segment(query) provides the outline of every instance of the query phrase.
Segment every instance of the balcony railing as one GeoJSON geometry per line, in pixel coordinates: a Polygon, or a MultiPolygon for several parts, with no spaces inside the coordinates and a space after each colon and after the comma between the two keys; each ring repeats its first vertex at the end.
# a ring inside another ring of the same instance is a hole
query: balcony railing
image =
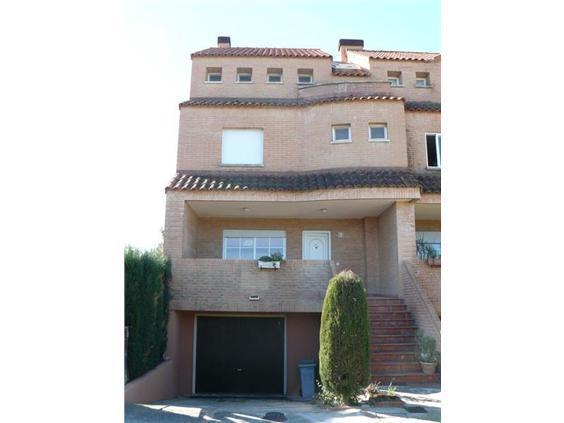
{"type": "Polygon", "coordinates": [[[171,309],[188,310],[255,312],[320,312],[328,283],[333,274],[332,263],[328,261],[308,260],[285,260],[278,270],[258,270],[257,260],[236,260],[185,258],[173,262],[173,280],[171,284],[171,309]]]}

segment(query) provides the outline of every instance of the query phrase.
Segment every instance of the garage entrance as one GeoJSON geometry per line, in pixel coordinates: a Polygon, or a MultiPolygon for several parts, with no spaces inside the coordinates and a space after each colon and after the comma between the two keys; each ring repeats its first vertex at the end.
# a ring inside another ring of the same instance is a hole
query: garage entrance
{"type": "Polygon", "coordinates": [[[195,382],[195,394],[239,394],[262,395],[284,395],[285,360],[285,319],[281,317],[238,317],[216,316],[197,316],[195,382]]]}

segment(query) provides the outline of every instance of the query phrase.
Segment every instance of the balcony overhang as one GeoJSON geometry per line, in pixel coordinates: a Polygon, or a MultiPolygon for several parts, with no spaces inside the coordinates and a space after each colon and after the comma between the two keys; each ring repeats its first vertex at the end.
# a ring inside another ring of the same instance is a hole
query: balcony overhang
{"type": "Polygon", "coordinates": [[[199,217],[210,218],[248,218],[255,219],[259,218],[274,219],[358,219],[366,217],[374,217],[379,215],[396,201],[391,199],[366,199],[352,200],[324,200],[302,201],[213,201],[191,200],[186,202],[199,217]]]}

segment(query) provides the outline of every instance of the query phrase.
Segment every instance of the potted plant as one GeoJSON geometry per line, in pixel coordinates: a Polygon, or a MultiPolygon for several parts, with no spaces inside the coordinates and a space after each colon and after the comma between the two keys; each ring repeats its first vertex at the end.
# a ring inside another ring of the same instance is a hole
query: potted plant
{"type": "Polygon", "coordinates": [[[428,336],[424,336],[420,331],[417,336],[418,352],[419,360],[424,374],[431,375],[435,373],[436,369],[439,359],[439,354],[436,350],[436,342],[434,338],[428,336]]]}
{"type": "Polygon", "coordinates": [[[429,266],[441,266],[441,255],[434,249],[429,245],[428,244],[429,249],[427,257],[427,262],[429,266]]]}
{"type": "Polygon", "coordinates": [[[259,269],[273,269],[275,270],[280,268],[280,264],[283,260],[283,256],[279,253],[275,252],[277,253],[273,253],[269,256],[263,256],[259,258],[257,264],[259,269]]]}

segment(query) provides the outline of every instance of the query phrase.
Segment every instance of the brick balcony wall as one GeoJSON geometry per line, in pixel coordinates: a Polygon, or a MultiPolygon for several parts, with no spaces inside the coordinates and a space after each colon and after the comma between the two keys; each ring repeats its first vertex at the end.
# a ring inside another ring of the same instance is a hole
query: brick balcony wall
{"type": "Polygon", "coordinates": [[[280,270],[259,270],[255,260],[192,259],[188,258],[176,260],[171,287],[171,310],[213,311],[232,312],[320,312],[328,283],[333,275],[330,261],[298,260],[288,260],[282,264],[280,270]],[[250,301],[248,297],[257,295],[261,297],[259,301],[250,301]]]}

